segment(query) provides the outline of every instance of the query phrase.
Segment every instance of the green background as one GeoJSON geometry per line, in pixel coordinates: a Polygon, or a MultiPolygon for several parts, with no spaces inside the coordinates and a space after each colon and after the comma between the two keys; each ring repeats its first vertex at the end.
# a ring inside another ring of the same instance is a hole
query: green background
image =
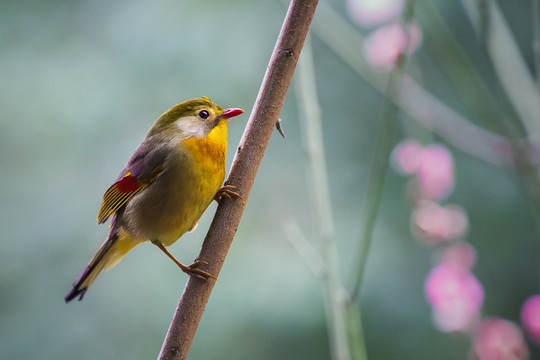
{"type": "MultiPolygon", "coordinates": [[[[280,1],[103,1],[22,1],[0,1],[0,358],[5,359],[156,359],[187,277],[156,248],[146,243],[133,250],[115,269],[101,275],[81,303],[64,304],[63,296],[107,235],[107,226],[96,226],[95,218],[103,195],[155,119],[166,109],[188,98],[207,96],[224,107],[242,107],[247,113],[230,122],[228,168],[255,99],[287,8],[280,1]]],[[[312,215],[299,122],[303,115],[298,109],[293,83],[281,115],[287,139],[274,133],[258,174],[235,239],[203,317],[190,353],[190,359],[329,359],[329,352],[320,282],[304,264],[284,235],[283,224],[294,218],[309,238],[316,239],[317,229],[312,215]]],[[[434,328],[423,290],[424,278],[436,262],[433,249],[418,243],[411,234],[409,222],[411,210],[405,194],[407,179],[389,171],[360,299],[369,359],[464,359],[469,349],[468,337],[441,333],[434,328]]],[[[474,272],[485,289],[484,316],[495,316],[517,321],[524,298],[538,292],[539,243],[522,181],[512,168],[490,165],[450,146],[456,166],[456,189],[446,201],[464,207],[471,223],[467,238],[479,254],[474,272]]],[[[335,227],[343,278],[348,280],[358,240],[361,211],[377,127],[385,99],[351,69],[316,36],[312,37],[335,227]]],[[[477,39],[458,1],[436,1],[442,17],[494,95],[505,106],[504,98],[482,42],[477,39]]],[[[410,62],[424,86],[472,121],[489,126],[491,119],[478,119],[469,114],[440,68],[439,58],[423,46],[410,62]]],[[[532,68],[530,1],[500,3],[527,63],[532,68]]],[[[183,263],[190,263],[197,254],[216,207],[212,203],[195,232],[186,235],[169,249],[183,263]]],[[[404,132],[435,141],[443,141],[403,115],[404,132]]],[[[330,4],[345,17],[344,3],[335,1],[330,4]]]]}

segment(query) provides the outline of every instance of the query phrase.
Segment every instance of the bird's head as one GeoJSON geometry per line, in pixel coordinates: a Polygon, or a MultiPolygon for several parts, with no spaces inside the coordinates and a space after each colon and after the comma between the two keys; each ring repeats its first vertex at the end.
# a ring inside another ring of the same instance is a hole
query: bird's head
{"type": "Polygon", "coordinates": [[[156,122],[150,131],[151,135],[160,133],[185,138],[205,138],[210,132],[215,127],[221,122],[241,114],[245,111],[237,108],[223,109],[207,97],[203,97],[185,101],[176,105],[164,113],[156,122]]]}

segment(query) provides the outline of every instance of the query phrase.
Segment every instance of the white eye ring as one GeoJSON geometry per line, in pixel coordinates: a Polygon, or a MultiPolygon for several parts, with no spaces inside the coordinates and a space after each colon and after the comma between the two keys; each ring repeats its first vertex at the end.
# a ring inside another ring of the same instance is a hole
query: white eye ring
{"type": "Polygon", "coordinates": [[[201,110],[198,114],[199,117],[204,120],[205,119],[207,119],[210,115],[208,111],[206,110],[201,110]]]}

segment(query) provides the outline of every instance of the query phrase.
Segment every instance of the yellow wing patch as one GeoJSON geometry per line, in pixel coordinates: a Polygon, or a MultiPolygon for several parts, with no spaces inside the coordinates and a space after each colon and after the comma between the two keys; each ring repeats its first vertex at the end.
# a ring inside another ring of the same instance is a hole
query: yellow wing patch
{"type": "Polygon", "coordinates": [[[122,179],[113,184],[106,192],[104,195],[102,204],[98,213],[97,220],[98,224],[102,224],[112,215],[118,211],[121,207],[151,184],[156,178],[163,168],[162,165],[157,165],[150,173],[150,178],[147,177],[142,181],[131,175],[131,172],[127,172],[122,179]]]}
{"type": "Polygon", "coordinates": [[[127,192],[123,192],[119,186],[117,182],[108,189],[103,198],[103,201],[98,214],[97,219],[98,224],[104,223],[109,217],[115,213],[124,205],[148,186],[148,184],[142,184],[133,191],[127,192]]]}

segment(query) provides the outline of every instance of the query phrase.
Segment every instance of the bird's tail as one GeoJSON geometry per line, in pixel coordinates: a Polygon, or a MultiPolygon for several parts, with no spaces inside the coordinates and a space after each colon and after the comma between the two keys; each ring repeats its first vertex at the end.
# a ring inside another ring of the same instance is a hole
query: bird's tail
{"type": "Polygon", "coordinates": [[[73,285],[73,289],[65,296],[66,303],[79,296],[79,302],[83,297],[88,288],[93,282],[99,273],[103,270],[108,270],[118,263],[127,252],[140,243],[130,237],[123,231],[115,232],[111,231],[107,239],[102,245],[94,257],[80,275],[73,285]]]}

